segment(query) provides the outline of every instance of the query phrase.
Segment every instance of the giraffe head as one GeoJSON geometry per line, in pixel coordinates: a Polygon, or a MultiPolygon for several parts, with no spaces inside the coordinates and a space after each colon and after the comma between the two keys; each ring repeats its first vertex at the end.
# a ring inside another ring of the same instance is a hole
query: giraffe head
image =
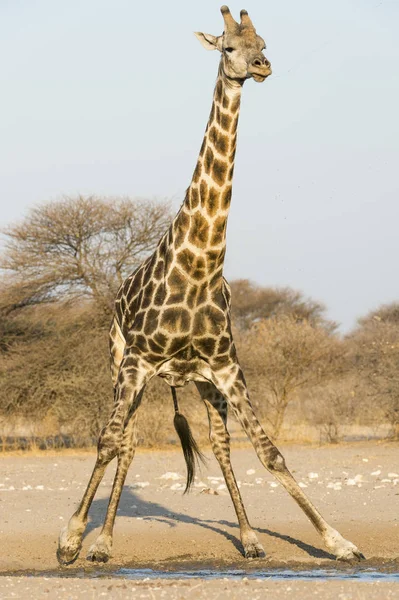
{"type": "Polygon", "coordinates": [[[263,82],[272,72],[270,63],[264,55],[262,51],[266,46],[264,40],[258,35],[246,10],[241,10],[240,14],[241,20],[238,24],[232,16],[227,6],[222,6],[221,10],[224,20],[224,33],[218,37],[196,31],[195,35],[207,50],[218,50],[222,53],[221,62],[221,68],[225,76],[229,79],[238,81],[242,81],[251,77],[258,82],[263,82]]]}

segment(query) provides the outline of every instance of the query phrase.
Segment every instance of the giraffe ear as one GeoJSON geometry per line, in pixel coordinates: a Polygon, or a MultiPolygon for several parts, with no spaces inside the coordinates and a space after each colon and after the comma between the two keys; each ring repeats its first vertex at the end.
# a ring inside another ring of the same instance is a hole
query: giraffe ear
{"type": "Polygon", "coordinates": [[[213,50],[217,49],[222,52],[222,36],[216,37],[210,34],[205,34],[201,32],[194,32],[194,34],[206,50],[213,50]]]}

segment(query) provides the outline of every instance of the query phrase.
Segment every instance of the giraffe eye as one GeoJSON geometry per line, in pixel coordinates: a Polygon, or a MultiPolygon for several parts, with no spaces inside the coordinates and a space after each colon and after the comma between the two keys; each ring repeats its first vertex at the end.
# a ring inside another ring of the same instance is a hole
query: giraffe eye
{"type": "Polygon", "coordinates": [[[226,52],[230,53],[234,51],[234,48],[230,47],[226,47],[228,48],[225,48],[225,52],[226,52]]]}

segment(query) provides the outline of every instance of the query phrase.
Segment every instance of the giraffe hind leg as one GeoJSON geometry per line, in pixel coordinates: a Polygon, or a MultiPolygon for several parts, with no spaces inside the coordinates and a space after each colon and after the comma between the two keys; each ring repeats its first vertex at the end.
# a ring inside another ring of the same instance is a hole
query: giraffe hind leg
{"type": "Polygon", "coordinates": [[[206,406],[208,414],[210,430],[210,440],[214,454],[220,466],[236,512],[240,528],[240,535],[245,557],[250,558],[265,557],[265,552],[249,522],[231,464],[230,457],[230,437],[226,426],[227,418],[227,404],[225,399],[212,384],[198,382],[196,385],[206,406]]]}
{"type": "Polygon", "coordinates": [[[213,373],[215,385],[227,400],[253,445],[260,461],[278,480],[302,509],[321,536],[327,548],[335,555],[338,560],[350,561],[364,559],[363,555],[354,544],[344,538],[341,534],[328,524],[304,493],[286,466],[284,458],[265,433],[262,428],[252,408],[249,398],[245,380],[239,365],[235,363],[222,373],[213,373]]]}

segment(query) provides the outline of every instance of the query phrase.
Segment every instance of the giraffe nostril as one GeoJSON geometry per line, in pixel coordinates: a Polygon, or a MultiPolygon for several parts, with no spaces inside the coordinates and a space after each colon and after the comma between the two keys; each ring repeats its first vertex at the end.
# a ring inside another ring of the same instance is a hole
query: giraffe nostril
{"type": "Polygon", "coordinates": [[[262,66],[262,64],[260,60],[259,59],[255,59],[253,63],[256,66],[262,66]]]}

